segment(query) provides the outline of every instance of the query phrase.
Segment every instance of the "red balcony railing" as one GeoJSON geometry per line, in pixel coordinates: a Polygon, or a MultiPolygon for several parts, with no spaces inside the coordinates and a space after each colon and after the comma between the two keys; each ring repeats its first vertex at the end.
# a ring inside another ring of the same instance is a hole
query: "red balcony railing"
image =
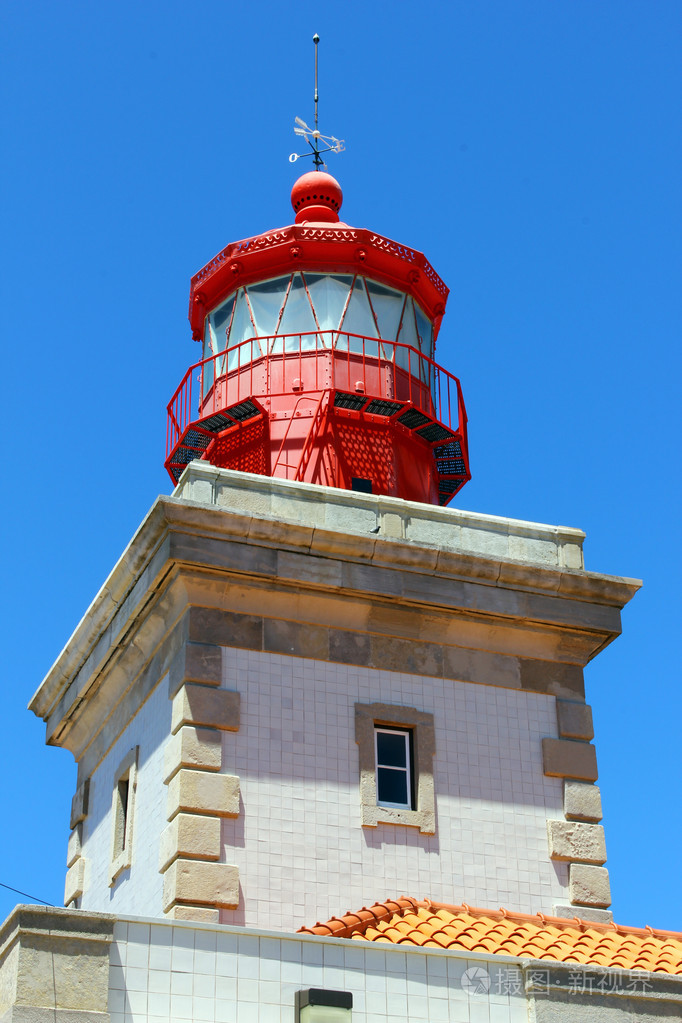
{"type": "Polygon", "coordinates": [[[305,333],[252,338],[192,365],[187,371],[168,405],[167,459],[189,426],[251,397],[276,399],[332,390],[363,394],[379,399],[408,403],[462,437],[465,446],[467,417],[458,379],[412,346],[337,331],[320,331],[305,333]]]}

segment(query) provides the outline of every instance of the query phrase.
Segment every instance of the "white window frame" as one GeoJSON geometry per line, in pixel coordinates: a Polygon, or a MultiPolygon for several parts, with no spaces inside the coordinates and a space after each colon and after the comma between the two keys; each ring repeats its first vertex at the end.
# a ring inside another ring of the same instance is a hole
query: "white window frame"
{"type": "Polygon", "coordinates": [[[375,749],[375,763],[377,791],[377,805],[387,807],[410,810],[414,809],[413,802],[412,779],[412,769],[411,765],[413,752],[412,733],[410,729],[393,728],[382,725],[375,725],[374,731],[375,749]],[[406,775],[406,784],[407,802],[393,802],[381,799],[379,791],[379,768],[386,770],[397,771],[406,775]],[[404,739],[406,767],[402,768],[379,763],[378,738],[380,734],[399,735],[404,739]]]}

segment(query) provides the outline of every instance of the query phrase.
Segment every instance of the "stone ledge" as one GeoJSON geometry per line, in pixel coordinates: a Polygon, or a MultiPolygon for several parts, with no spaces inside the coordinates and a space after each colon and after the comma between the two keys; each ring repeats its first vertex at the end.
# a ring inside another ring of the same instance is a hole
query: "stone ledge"
{"type": "Polygon", "coordinates": [[[203,504],[218,506],[224,510],[261,519],[269,517],[319,528],[369,534],[378,527],[378,536],[399,539],[446,548],[464,549],[477,553],[501,555],[543,565],[559,565],[574,569],[583,568],[582,549],[584,534],[581,530],[438,507],[396,498],[365,494],[305,483],[299,483],[217,468],[201,459],[187,465],[172,497],[203,504]]]}
{"type": "Polygon", "coordinates": [[[109,1011],[102,1011],[82,1010],[70,1008],[56,1008],[28,1005],[19,1005],[15,1004],[9,1011],[0,1018],[0,1023],[110,1023],[111,1017],[109,1011]]]}

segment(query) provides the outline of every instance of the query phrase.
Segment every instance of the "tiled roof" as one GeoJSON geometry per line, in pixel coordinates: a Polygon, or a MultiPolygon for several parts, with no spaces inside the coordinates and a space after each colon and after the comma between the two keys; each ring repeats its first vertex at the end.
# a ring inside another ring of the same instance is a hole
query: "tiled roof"
{"type": "Polygon", "coordinates": [[[682,975],[682,933],[620,926],[612,923],[595,923],[574,918],[570,920],[544,916],[472,908],[465,904],[457,906],[402,897],[332,919],[326,923],[300,929],[302,933],[492,954],[501,954],[632,970],[636,969],[682,975]]]}

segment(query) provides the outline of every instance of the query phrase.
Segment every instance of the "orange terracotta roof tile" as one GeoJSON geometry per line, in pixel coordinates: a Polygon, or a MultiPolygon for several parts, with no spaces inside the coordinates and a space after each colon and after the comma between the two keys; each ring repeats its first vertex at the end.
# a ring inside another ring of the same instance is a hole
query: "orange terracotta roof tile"
{"type": "Polygon", "coordinates": [[[300,928],[301,933],[401,944],[542,959],[682,975],[682,933],[625,927],[610,923],[594,923],[575,918],[571,920],[513,913],[505,910],[490,911],[465,905],[451,905],[405,897],[371,906],[308,928],[300,928]]]}

